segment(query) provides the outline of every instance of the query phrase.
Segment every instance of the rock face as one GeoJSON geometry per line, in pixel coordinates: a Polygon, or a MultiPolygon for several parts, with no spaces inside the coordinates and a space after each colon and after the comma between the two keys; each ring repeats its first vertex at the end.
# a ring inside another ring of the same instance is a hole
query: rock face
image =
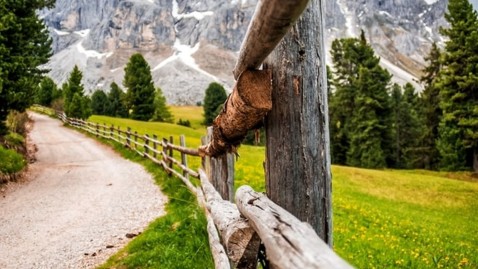
{"type": "MultiPolygon", "coordinates": [[[[50,10],[42,10],[40,14],[49,28],[53,42],[54,55],[47,66],[51,70],[50,75],[60,84],[65,81],[76,63],[83,72],[85,89],[90,92],[98,88],[108,91],[110,82],[115,81],[122,86],[123,70],[130,56],[136,52],[142,52],[150,65],[156,86],[161,87],[169,103],[178,104],[194,104],[203,100],[205,90],[210,82],[217,81],[230,90],[234,83],[232,71],[240,46],[255,8],[256,0],[235,0],[229,1],[197,0],[57,0],[55,8],[50,10]]],[[[432,42],[443,42],[438,33],[439,27],[445,25],[443,15],[446,9],[447,0],[362,0],[356,1],[331,0],[325,1],[327,16],[326,21],[328,45],[336,38],[355,36],[363,29],[376,51],[382,58],[383,65],[389,69],[399,82],[412,81],[419,76],[424,64],[424,58],[432,42]]]]}

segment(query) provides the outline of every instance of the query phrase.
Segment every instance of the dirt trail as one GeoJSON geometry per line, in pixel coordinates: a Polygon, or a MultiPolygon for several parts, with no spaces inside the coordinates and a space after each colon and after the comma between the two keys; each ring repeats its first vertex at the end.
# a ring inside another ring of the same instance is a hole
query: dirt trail
{"type": "Polygon", "coordinates": [[[128,233],[139,233],[151,221],[164,214],[164,204],[166,199],[154,183],[152,177],[139,165],[123,159],[111,149],[75,131],[62,127],[61,122],[42,115],[31,113],[34,125],[29,137],[37,145],[36,162],[30,165],[28,176],[30,180],[24,185],[9,192],[4,197],[0,197],[0,268],[6,269],[11,268],[93,268],[104,261],[130,240],[124,236],[128,233]]]}

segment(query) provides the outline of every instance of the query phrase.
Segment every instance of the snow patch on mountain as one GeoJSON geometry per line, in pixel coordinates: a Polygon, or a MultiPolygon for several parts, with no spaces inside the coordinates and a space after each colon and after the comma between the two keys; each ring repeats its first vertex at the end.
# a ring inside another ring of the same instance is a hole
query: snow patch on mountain
{"type": "Polygon", "coordinates": [[[172,11],[172,15],[175,19],[179,20],[183,18],[194,18],[198,20],[200,20],[205,19],[203,18],[207,16],[211,16],[215,13],[213,11],[209,11],[201,12],[196,11],[189,13],[183,14],[179,14],[178,11],[179,10],[177,0],[173,0],[172,5],[173,3],[172,11]]]}
{"type": "Polygon", "coordinates": [[[345,24],[347,36],[355,36],[356,34],[354,21],[355,21],[354,15],[348,8],[345,1],[347,0],[337,0],[337,3],[340,9],[346,20],[346,24],[345,24]]]}
{"type": "Polygon", "coordinates": [[[431,5],[437,2],[439,0],[425,0],[425,2],[429,5],[431,5]]]}

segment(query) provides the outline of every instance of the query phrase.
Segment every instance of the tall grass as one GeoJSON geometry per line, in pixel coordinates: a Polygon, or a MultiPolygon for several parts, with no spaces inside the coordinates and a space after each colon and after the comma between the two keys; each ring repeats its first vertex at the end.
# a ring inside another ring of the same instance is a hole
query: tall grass
{"type": "Polygon", "coordinates": [[[26,165],[26,162],[21,154],[18,153],[14,150],[6,149],[0,145],[0,180],[10,177],[10,175],[20,172],[26,165]]]}

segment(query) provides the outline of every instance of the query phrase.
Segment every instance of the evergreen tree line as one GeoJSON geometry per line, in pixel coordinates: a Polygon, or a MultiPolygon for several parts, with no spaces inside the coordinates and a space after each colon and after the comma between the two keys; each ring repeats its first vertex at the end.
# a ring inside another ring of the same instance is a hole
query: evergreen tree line
{"type": "Polygon", "coordinates": [[[68,80],[58,89],[52,78],[46,77],[40,83],[36,92],[36,102],[42,105],[49,106],[62,110],[70,117],[86,119],[92,114],[126,118],[127,117],[138,120],[151,121],[173,122],[173,118],[166,104],[166,100],[160,88],[155,89],[152,79],[150,68],[148,64],[141,54],[137,53],[132,55],[128,63],[125,68],[125,76],[122,84],[126,87],[126,93],[114,82],[110,84],[110,89],[108,94],[99,89],[95,90],[91,96],[91,98],[85,94],[83,85],[81,82],[83,75],[77,66],[75,66],[69,76],[68,80]]]}
{"type": "Polygon", "coordinates": [[[449,28],[441,29],[441,34],[448,38],[442,52],[435,43],[426,59],[429,65],[423,70],[422,84],[425,88],[419,95],[410,83],[402,87],[391,83],[392,75],[379,65],[380,60],[367,42],[363,31],[359,38],[336,39],[332,44],[331,50],[333,69],[327,70],[329,88],[330,126],[332,161],[337,164],[371,168],[416,168],[450,170],[471,170],[478,171],[478,23],[477,14],[468,0],[450,0],[445,17],[450,24],[449,28]]]}
{"type": "Polygon", "coordinates": [[[8,113],[14,110],[23,111],[31,105],[34,92],[44,73],[49,71],[39,67],[46,63],[51,55],[51,40],[44,24],[35,11],[45,8],[52,8],[54,4],[54,0],[32,0],[27,3],[24,1],[17,1],[7,0],[5,1],[0,1],[0,136],[6,134],[7,130],[5,123],[8,113]]]}

